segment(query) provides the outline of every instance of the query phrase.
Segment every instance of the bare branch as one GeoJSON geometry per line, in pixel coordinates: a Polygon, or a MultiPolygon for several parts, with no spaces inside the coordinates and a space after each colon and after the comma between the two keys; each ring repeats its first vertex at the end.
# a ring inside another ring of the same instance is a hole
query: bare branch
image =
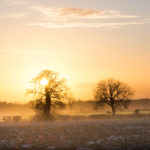
{"type": "Polygon", "coordinates": [[[130,101],[129,99],[132,95],[133,97],[133,90],[127,85],[117,80],[110,78],[111,79],[101,81],[98,83],[96,88],[94,92],[94,99],[97,105],[100,105],[104,103],[109,104],[107,105],[111,106],[113,112],[115,115],[115,110],[117,106],[122,107],[120,106],[126,107],[128,106],[130,101]]]}

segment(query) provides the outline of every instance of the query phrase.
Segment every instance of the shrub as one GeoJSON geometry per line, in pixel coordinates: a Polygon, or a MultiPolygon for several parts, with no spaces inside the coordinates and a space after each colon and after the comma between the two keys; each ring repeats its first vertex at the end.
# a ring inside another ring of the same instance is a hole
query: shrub
{"type": "Polygon", "coordinates": [[[13,121],[16,122],[20,121],[21,120],[21,116],[17,115],[15,116],[13,116],[13,121]]]}
{"type": "Polygon", "coordinates": [[[111,115],[113,113],[109,111],[105,112],[109,115],[111,115]]]}
{"type": "Polygon", "coordinates": [[[2,119],[4,122],[11,122],[12,121],[11,116],[3,116],[2,119]]]}
{"type": "Polygon", "coordinates": [[[140,114],[140,110],[138,109],[137,108],[134,112],[135,115],[139,115],[140,114]]]}

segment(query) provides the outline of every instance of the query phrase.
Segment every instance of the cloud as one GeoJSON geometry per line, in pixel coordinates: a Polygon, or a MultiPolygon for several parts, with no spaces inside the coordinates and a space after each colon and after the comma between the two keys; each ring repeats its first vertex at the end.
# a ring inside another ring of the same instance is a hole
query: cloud
{"type": "Polygon", "coordinates": [[[12,0],[1,0],[0,11],[0,18],[3,19],[12,19],[10,18],[15,19],[19,19],[17,18],[21,19],[20,18],[22,19],[26,17],[27,16],[28,18],[29,13],[31,13],[27,7],[27,5],[24,5],[23,0],[22,3],[16,3],[20,1],[12,0]]]}
{"type": "Polygon", "coordinates": [[[65,19],[70,19],[68,18],[72,19],[70,18],[74,19],[76,18],[93,19],[105,19],[122,18],[136,18],[139,16],[131,15],[124,15],[119,12],[120,11],[112,10],[105,10],[107,9],[101,10],[96,9],[80,8],[60,8],[44,7],[37,6],[31,8],[35,10],[36,10],[42,13],[44,16],[49,18],[50,17],[57,17],[55,18],[60,17],[58,18],[63,17],[65,17],[65,19]]]}
{"type": "Polygon", "coordinates": [[[36,1],[36,5],[34,0],[28,0],[24,1],[16,0],[2,0],[2,2],[4,6],[0,6],[0,16],[1,18],[14,19],[22,19],[26,25],[31,26],[37,26],[47,28],[70,28],[77,27],[98,28],[104,27],[109,28],[117,28],[125,26],[134,25],[140,25],[145,24],[150,22],[137,15],[128,14],[121,12],[117,10],[103,9],[79,8],[73,8],[67,7],[69,8],[57,7],[51,7],[51,6],[49,1],[47,5],[45,4],[47,3],[39,0],[36,1]]]}
{"type": "Polygon", "coordinates": [[[119,11],[115,10],[111,10],[103,9],[103,10],[84,8],[61,8],[45,7],[37,6],[33,6],[29,8],[37,12],[41,17],[41,19],[40,20],[36,22],[32,22],[28,23],[28,25],[33,26],[39,26],[47,28],[59,28],[78,27],[89,27],[93,28],[102,27],[117,28],[123,26],[132,25],[145,24],[145,22],[141,21],[137,21],[137,18],[139,18],[139,16],[133,15],[128,15],[124,14],[119,11]]]}
{"type": "Polygon", "coordinates": [[[76,27],[85,27],[92,28],[105,27],[114,28],[118,28],[122,26],[131,25],[145,24],[142,22],[122,22],[114,23],[116,22],[104,23],[91,23],[79,22],[75,22],[67,23],[69,22],[60,23],[44,22],[40,22],[38,23],[30,23],[27,25],[34,26],[39,26],[47,28],[61,28],[76,27]]]}

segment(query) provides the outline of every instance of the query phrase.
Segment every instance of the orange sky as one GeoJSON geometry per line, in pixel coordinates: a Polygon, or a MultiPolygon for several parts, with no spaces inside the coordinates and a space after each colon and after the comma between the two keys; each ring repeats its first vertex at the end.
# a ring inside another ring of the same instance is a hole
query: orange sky
{"type": "Polygon", "coordinates": [[[135,98],[141,98],[150,97],[150,46],[149,42],[150,36],[150,12],[148,7],[149,2],[137,0],[135,7],[134,1],[127,0],[123,4],[120,0],[116,0],[113,4],[111,0],[104,1],[90,0],[80,2],[79,0],[64,0],[60,2],[59,0],[49,2],[40,0],[35,4],[33,0],[28,1],[10,0],[2,0],[0,7],[0,42],[1,40],[0,49],[0,97],[1,101],[26,102],[31,99],[25,96],[25,92],[29,82],[37,73],[44,69],[50,69],[60,73],[62,76],[67,77],[68,83],[72,91],[75,98],[80,99],[92,99],[92,91],[98,81],[110,77],[116,78],[128,83],[132,87],[135,89],[135,98]]]}

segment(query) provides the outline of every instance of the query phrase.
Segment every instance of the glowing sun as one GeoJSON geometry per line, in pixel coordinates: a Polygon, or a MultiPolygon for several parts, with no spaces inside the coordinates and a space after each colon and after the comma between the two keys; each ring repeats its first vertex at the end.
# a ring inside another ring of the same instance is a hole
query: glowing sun
{"type": "Polygon", "coordinates": [[[47,85],[48,84],[48,80],[45,78],[43,78],[40,82],[41,85],[47,85]]]}

